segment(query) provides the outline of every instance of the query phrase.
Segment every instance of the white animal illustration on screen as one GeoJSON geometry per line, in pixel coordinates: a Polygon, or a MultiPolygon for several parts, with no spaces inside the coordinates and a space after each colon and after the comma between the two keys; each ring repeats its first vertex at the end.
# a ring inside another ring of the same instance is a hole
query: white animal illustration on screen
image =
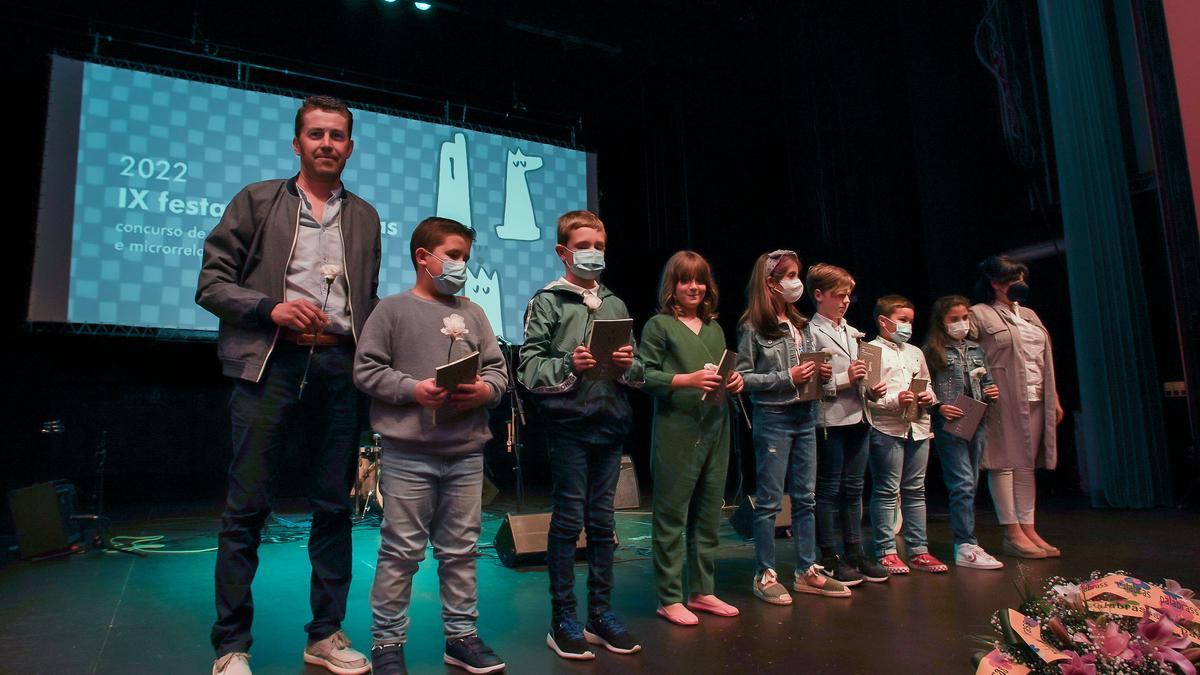
{"type": "Polygon", "coordinates": [[[525,155],[519,148],[514,152],[508,150],[506,167],[505,198],[503,221],[495,230],[500,239],[524,241],[534,241],[540,239],[540,230],[536,222],[534,209],[528,183],[528,173],[543,167],[543,159],[538,156],[525,155]]]}
{"type": "Polygon", "coordinates": [[[497,270],[490,273],[481,264],[476,271],[472,271],[469,265],[467,270],[468,276],[467,282],[464,290],[467,297],[473,302],[482,307],[495,334],[506,339],[512,339],[504,335],[504,330],[500,276],[497,270]]]}
{"type": "Polygon", "coordinates": [[[467,141],[464,133],[456,132],[452,141],[444,141],[440,146],[436,213],[438,217],[453,219],[472,229],[471,204],[467,141]]]}

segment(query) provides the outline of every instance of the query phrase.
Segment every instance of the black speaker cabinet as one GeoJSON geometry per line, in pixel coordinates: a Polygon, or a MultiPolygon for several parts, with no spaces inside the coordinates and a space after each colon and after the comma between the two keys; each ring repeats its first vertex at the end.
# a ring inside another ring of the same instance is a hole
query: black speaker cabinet
{"type": "MultiPolygon", "coordinates": [[[[549,512],[528,514],[507,514],[493,541],[494,547],[502,564],[509,567],[545,564],[548,533],[551,515],[549,512]]],[[[582,559],[586,553],[586,535],[582,530],[576,544],[576,560],[582,559]]],[[[618,537],[614,530],[614,544],[618,537]]]]}
{"type": "MultiPolygon", "coordinates": [[[[738,507],[730,518],[730,523],[738,534],[744,539],[753,539],[753,513],[755,498],[749,495],[744,497],[738,507]]],[[[789,496],[784,495],[781,502],[781,507],[776,516],[775,525],[775,536],[779,538],[789,536],[791,524],[791,504],[789,496]]]]}
{"type": "Polygon", "coordinates": [[[489,479],[486,475],[483,477],[482,496],[482,506],[489,506],[495,499],[498,495],[500,491],[489,479]]]}
{"type": "Polygon", "coordinates": [[[64,550],[82,539],[78,526],[72,519],[77,507],[76,488],[65,480],[38,484],[24,488],[10,491],[8,497],[21,558],[31,558],[64,550]]]}
{"type": "Polygon", "coordinates": [[[618,481],[615,492],[614,505],[615,510],[627,510],[640,508],[640,493],[634,464],[632,459],[628,454],[621,457],[618,481]]]}

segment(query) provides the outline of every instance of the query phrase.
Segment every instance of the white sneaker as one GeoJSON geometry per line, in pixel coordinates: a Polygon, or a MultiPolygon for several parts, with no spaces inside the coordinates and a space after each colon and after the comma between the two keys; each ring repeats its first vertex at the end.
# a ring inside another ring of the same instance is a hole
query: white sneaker
{"type": "Polygon", "coordinates": [[[213,666],[212,675],[252,675],[248,665],[249,655],[244,652],[230,652],[215,660],[213,666]]]}
{"type": "Polygon", "coordinates": [[[958,544],[955,550],[955,563],[957,567],[963,567],[981,569],[1002,569],[1005,565],[989,554],[981,547],[976,544],[958,544]]]}

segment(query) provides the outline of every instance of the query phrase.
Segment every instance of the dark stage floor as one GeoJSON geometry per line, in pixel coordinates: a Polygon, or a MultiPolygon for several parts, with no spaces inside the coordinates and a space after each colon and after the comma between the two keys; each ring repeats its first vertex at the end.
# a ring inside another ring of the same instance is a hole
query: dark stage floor
{"type": "MultiPolygon", "coordinates": [[[[970,673],[971,635],[987,633],[991,611],[1016,604],[1014,558],[1002,573],[957,568],[938,576],[920,573],[857,589],[849,600],[798,596],[790,609],[767,605],[751,596],[752,548],[726,525],[717,573],[721,595],[743,609],[740,619],[705,617],[697,628],[678,628],[655,617],[648,514],[624,512],[618,516],[620,540],[615,607],[646,647],[640,656],[602,654],[595,662],[576,664],[558,659],[544,646],[548,601],[544,569],[511,570],[501,566],[489,549],[479,563],[481,635],[508,661],[510,673],[970,673]]],[[[94,552],[51,561],[10,563],[0,569],[1,672],[22,673],[208,673],[212,656],[206,639],[213,614],[212,587],[213,553],[157,554],[141,559],[122,554],[94,552]]],[[[1113,512],[1057,506],[1040,511],[1043,534],[1065,551],[1062,560],[1029,561],[1030,577],[1083,575],[1092,570],[1121,568],[1152,581],[1172,575],[1189,587],[1200,588],[1200,519],[1193,513],[1170,511],[1113,512]]],[[[307,616],[307,558],[303,540],[265,545],[255,591],[258,606],[252,664],[256,674],[326,672],[304,667],[300,658],[307,616]]],[[[436,573],[430,557],[415,583],[413,623],[407,654],[412,673],[464,672],[443,666],[436,573]]],[[[368,594],[378,541],[377,530],[362,526],[355,531],[355,580],[345,629],[359,647],[370,645],[368,594]]],[[[175,549],[213,546],[216,516],[207,515],[120,522],[116,534],[166,534],[175,549]]],[[[944,513],[929,517],[934,553],[949,561],[949,525],[944,513]]],[[[991,514],[981,514],[980,539],[985,546],[998,553],[1000,533],[991,514]]],[[[484,541],[489,542],[501,520],[495,512],[485,514],[484,541]]],[[[781,574],[791,573],[789,546],[781,546],[781,574]]],[[[578,591],[585,597],[584,568],[579,566],[578,591]]],[[[288,535],[286,527],[274,526],[272,533],[288,535]]]]}

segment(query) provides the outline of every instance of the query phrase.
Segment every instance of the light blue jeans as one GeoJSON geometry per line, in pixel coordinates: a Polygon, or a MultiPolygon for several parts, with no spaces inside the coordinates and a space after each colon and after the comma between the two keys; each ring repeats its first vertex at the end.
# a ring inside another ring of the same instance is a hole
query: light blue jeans
{"type": "Polygon", "coordinates": [[[972,440],[968,441],[940,430],[941,424],[935,423],[936,437],[934,442],[941,465],[944,482],[949,495],[950,517],[955,545],[964,544],[978,544],[974,534],[975,520],[975,500],[980,471],[980,465],[986,433],[984,425],[980,425],[972,440]]]}
{"type": "Polygon", "coordinates": [[[775,523],[785,489],[791,501],[792,540],[795,550],[797,570],[802,573],[816,562],[815,519],[816,448],[816,419],[814,403],[798,403],[783,406],[755,405],[753,420],[753,435],[756,459],[756,493],[753,514],[753,530],[758,573],[776,568],[775,549],[775,523]]]}
{"type": "Polygon", "coordinates": [[[431,540],[437,562],[445,637],[449,639],[476,634],[477,609],[476,546],[480,534],[483,463],[482,453],[449,456],[415,453],[385,439],[381,456],[380,489],[384,497],[384,516],[378,560],[370,598],[373,619],[372,634],[374,644],[405,643],[409,624],[408,612],[414,576],[431,540]]]}
{"type": "Polygon", "coordinates": [[[927,553],[925,478],[929,452],[929,440],[915,441],[887,435],[873,428],[870,433],[870,456],[869,461],[873,484],[870,506],[875,554],[879,558],[896,553],[895,528],[898,495],[903,519],[902,533],[910,556],[927,553]]]}

